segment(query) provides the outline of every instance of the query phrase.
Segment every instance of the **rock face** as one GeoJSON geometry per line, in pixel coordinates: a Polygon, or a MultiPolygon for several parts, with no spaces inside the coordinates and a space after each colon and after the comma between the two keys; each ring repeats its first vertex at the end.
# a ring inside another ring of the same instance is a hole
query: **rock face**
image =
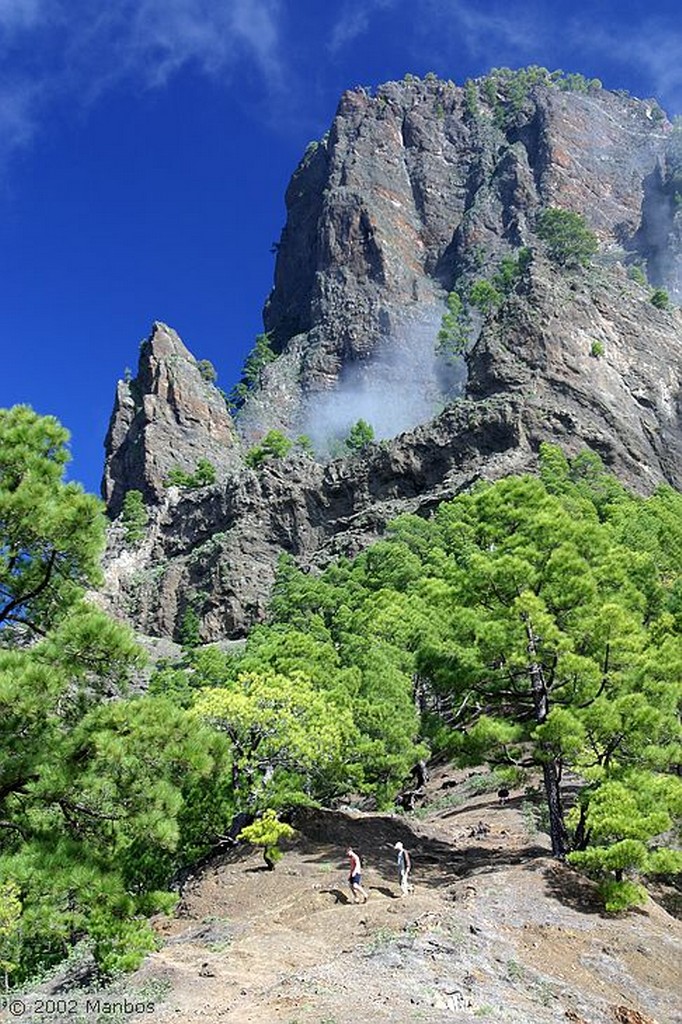
{"type": "Polygon", "coordinates": [[[653,104],[600,92],[577,93],[537,86],[509,111],[490,89],[472,93],[436,80],[387,84],[373,98],[361,90],[344,95],[329,136],[306,152],[287,192],[288,219],[279,248],[275,283],[264,317],[279,353],[240,416],[239,429],[248,442],[274,426],[294,433],[329,420],[329,404],[356,420],[358,410],[374,423],[385,417],[384,441],[353,457],[324,464],[300,455],[266,463],[258,472],[243,467],[233,427],[217,390],[203,380],[195,362],[174,333],[158,324],[142,353],[138,377],[120,390],[107,443],[105,495],[115,515],[126,488],[137,487],[156,505],[145,542],[131,553],[119,526],[112,529],[105,597],[147,634],[176,635],[190,608],[200,616],[203,640],[242,635],[265,613],[280,553],[314,567],[341,553],[352,555],[383,531],[388,520],[403,510],[424,514],[475,481],[535,469],[541,442],[558,443],[571,454],[590,446],[629,487],[645,493],[664,481],[682,488],[682,315],[677,308],[657,309],[650,301],[651,287],[630,279],[626,265],[648,257],[651,280],[680,296],[680,223],[668,199],[679,168],[675,154],[680,139],[653,104]],[[446,291],[494,274],[501,257],[523,246],[532,248],[533,261],[498,308],[479,318],[474,341],[453,381],[432,358],[446,291]],[[548,261],[534,232],[536,212],[549,204],[582,213],[599,238],[600,251],[590,268],[560,268],[548,261]],[[193,492],[168,491],[161,483],[172,462],[191,472],[200,456],[219,467],[218,483],[193,492]],[[439,388],[451,398],[442,412],[434,414],[439,388]],[[386,409],[399,410],[404,419],[386,418],[386,409]],[[376,406],[368,414],[358,396],[376,406]]]}
{"type": "Polygon", "coordinates": [[[329,135],[308,149],[287,190],[287,221],[278,248],[274,287],[263,317],[299,384],[279,415],[264,393],[256,398],[257,412],[244,425],[306,429],[319,393],[334,387],[349,363],[365,361],[384,344],[390,345],[405,318],[439,301],[463,276],[477,274],[501,254],[532,241],[534,217],[540,208],[554,205],[583,214],[606,248],[627,246],[634,256],[650,257],[653,283],[679,287],[666,223],[670,127],[654,115],[655,105],[599,91],[583,94],[538,86],[530,91],[519,109],[500,118],[482,91],[474,110],[465,90],[450,83],[412,81],[383,85],[373,97],[361,89],[344,94],[329,135]]]}
{"type": "Polygon", "coordinates": [[[170,327],[156,322],[150,336],[141,346],[137,376],[129,381],[118,381],[115,403],[105,443],[106,462],[102,488],[103,496],[111,513],[117,515],[126,491],[132,489],[140,490],[147,501],[159,501],[165,493],[165,481],[170,469],[177,467],[189,474],[195,472],[198,459],[203,458],[211,462],[222,476],[238,463],[238,438],[222,395],[201,370],[201,366],[170,327]]]}

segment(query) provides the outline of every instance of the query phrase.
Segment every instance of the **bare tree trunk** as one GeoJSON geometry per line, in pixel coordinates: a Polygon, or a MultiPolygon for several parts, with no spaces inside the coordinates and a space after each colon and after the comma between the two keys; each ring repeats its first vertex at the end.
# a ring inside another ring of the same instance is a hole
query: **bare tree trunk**
{"type": "MultiPolygon", "coordinates": [[[[570,848],[565,821],[560,789],[560,766],[557,758],[553,756],[549,746],[544,744],[540,746],[545,756],[543,760],[543,776],[549,816],[549,822],[553,856],[563,860],[570,848]]],[[[535,719],[538,724],[544,723],[549,712],[549,697],[542,666],[537,656],[536,638],[529,618],[526,618],[526,629],[528,640],[528,652],[530,656],[529,674],[533,696],[535,719]]]]}
{"type": "Polygon", "coordinates": [[[559,773],[555,759],[543,763],[543,773],[545,789],[549,813],[550,834],[552,845],[553,856],[563,860],[570,848],[568,835],[565,823],[559,783],[559,773]]]}
{"type": "Polygon", "coordinates": [[[587,805],[583,803],[580,806],[580,816],[575,831],[573,843],[573,849],[578,850],[585,850],[588,846],[591,833],[591,829],[587,829],[587,805]]]}

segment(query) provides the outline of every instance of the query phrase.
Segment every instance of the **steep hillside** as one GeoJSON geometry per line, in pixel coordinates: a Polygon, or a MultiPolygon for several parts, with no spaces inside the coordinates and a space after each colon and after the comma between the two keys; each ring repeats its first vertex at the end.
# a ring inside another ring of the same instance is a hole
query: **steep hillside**
{"type": "Polygon", "coordinates": [[[233,424],[217,389],[171,330],[156,324],[133,381],[121,383],[108,437],[104,492],[112,515],[118,514],[125,491],[138,488],[150,504],[150,525],[143,544],[130,546],[121,530],[114,529],[108,559],[107,599],[146,633],[175,636],[189,608],[200,617],[203,640],[242,635],[266,609],[279,553],[288,552],[307,564],[319,564],[338,553],[352,554],[382,531],[388,519],[403,509],[423,513],[475,481],[535,468],[539,443],[554,440],[572,453],[589,445],[630,488],[647,493],[662,481],[682,485],[679,369],[682,359],[682,315],[676,307],[658,308],[651,302],[652,284],[665,285],[679,298],[679,215],[672,190],[679,175],[679,136],[655,103],[617,96],[582,81],[578,92],[519,78],[520,73],[466,84],[412,80],[344,94],[329,135],[308,149],[287,191],[288,218],[278,249],[275,284],[263,316],[279,357],[265,366],[233,424]],[[436,353],[436,340],[448,291],[495,279],[503,256],[515,259],[526,245],[533,257],[497,307],[471,313],[467,354],[453,363],[436,353]],[[535,232],[538,212],[553,206],[580,213],[594,231],[601,247],[590,267],[556,266],[535,232]],[[318,459],[297,452],[254,470],[243,466],[243,452],[271,429],[312,436],[318,459]],[[375,425],[378,443],[351,458],[329,460],[329,453],[360,415],[375,425]],[[201,456],[216,466],[217,484],[190,491],[163,486],[173,465],[191,475],[201,456]],[[650,283],[627,271],[647,260],[650,283]]]}
{"type": "Polygon", "coordinates": [[[484,779],[442,768],[433,773],[425,803],[415,816],[378,815],[356,811],[311,811],[298,815],[299,834],[273,874],[263,870],[261,856],[239,848],[215,859],[187,882],[176,916],[156,921],[163,945],[121,988],[131,1002],[153,999],[155,1021],[189,1024],[218,1020],[240,1024],[353,1024],[364,1020],[462,1024],[477,1020],[508,1024],[679,1024],[682,995],[678,967],[682,946],[681,923],[651,900],[636,914],[609,918],[601,913],[590,882],[548,858],[548,838],[536,829],[533,799],[518,792],[501,808],[493,791],[474,795],[484,779]],[[350,843],[363,854],[369,903],[355,907],[348,898],[345,847],[350,843]],[[400,899],[392,846],[399,838],[412,851],[414,892],[400,899]]]}

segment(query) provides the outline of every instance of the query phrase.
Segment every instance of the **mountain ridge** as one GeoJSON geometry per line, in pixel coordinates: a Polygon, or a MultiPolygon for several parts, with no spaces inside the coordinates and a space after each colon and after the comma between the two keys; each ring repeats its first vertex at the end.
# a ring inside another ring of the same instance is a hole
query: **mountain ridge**
{"type": "Polygon", "coordinates": [[[233,423],[218,390],[171,330],[157,324],[132,382],[122,382],[108,437],[104,492],[112,515],[118,514],[126,489],[140,489],[150,505],[150,535],[132,555],[119,525],[111,532],[105,598],[147,634],[176,635],[189,608],[199,616],[203,641],[242,635],[265,614],[279,555],[286,552],[309,566],[339,554],[351,555],[381,534],[389,518],[405,509],[423,514],[477,480],[534,470],[541,442],[560,443],[571,455],[588,446],[633,490],[646,494],[662,483],[682,486],[679,367],[682,361],[682,314],[674,307],[656,308],[642,274],[628,276],[649,255],[654,283],[679,294],[681,216],[668,200],[677,172],[678,133],[653,102],[613,95],[588,83],[582,93],[540,83],[524,83],[513,77],[488,77],[472,89],[434,80],[388,83],[371,96],[362,88],[344,94],[328,137],[307,150],[287,191],[288,218],[278,247],[274,287],[263,314],[278,357],[266,366],[233,423]],[[472,317],[470,343],[454,367],[436,352],[436,337],[448,290],[466,291],[477,279],[491,280],[503,258],[517,255],[521,246],[531,247],[533,258],[499,306],[472,317]],[[243,465],[244,451],[271,430],[311,434],[321,454],[369,407],[386,426],[368,451],[328,463],[294,453],[284,461],[268,460],[257,472],[243,465]],[[535,233],[538,213],[552,206],[582,215],[601,245],[591,267],[556,267],[535,233]],[[165,486],[173,464],[190,474],[201,456],[215,465],[217,484],[190,492],[165,486]]]}

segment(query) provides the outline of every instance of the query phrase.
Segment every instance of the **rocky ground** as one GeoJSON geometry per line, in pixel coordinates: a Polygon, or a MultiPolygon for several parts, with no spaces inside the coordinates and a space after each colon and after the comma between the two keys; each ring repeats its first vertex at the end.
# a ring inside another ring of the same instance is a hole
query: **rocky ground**
{"type": "Polygon", "coordinates": [[[152,999],[154,1011],[124,1016],[124,1020],[151,1020],[158,1024],[224,1021],[236,1024],[381,1024],[392,1020],[461,1024],[479,1019],[501,1024],[676,1024],[680,1022],[682,925],[655,901],[630,914],[615,917],[602,914],[591,884],[549,857],[547,836],[537,830],[537,804],[519,792],[502,808],[494,793],[480,793],[481,779],[440,769],[431,776],[427,804],[410,815],[371,814],[352,810],[303,813],[298,836],[274,872],[264,871],[259,853],[237,850],[216,860],[188,882],[176,915],[156,922],[164,944],[120,990],[152,999]],[[371,897],[366,905],[353,905],[348,896],[344,850],[350,842],[365,860],[364,884],[371,897]],[[395,874],[393,843],[399,839],[413,852],[414,893],[402,899],[395,874]]]}

